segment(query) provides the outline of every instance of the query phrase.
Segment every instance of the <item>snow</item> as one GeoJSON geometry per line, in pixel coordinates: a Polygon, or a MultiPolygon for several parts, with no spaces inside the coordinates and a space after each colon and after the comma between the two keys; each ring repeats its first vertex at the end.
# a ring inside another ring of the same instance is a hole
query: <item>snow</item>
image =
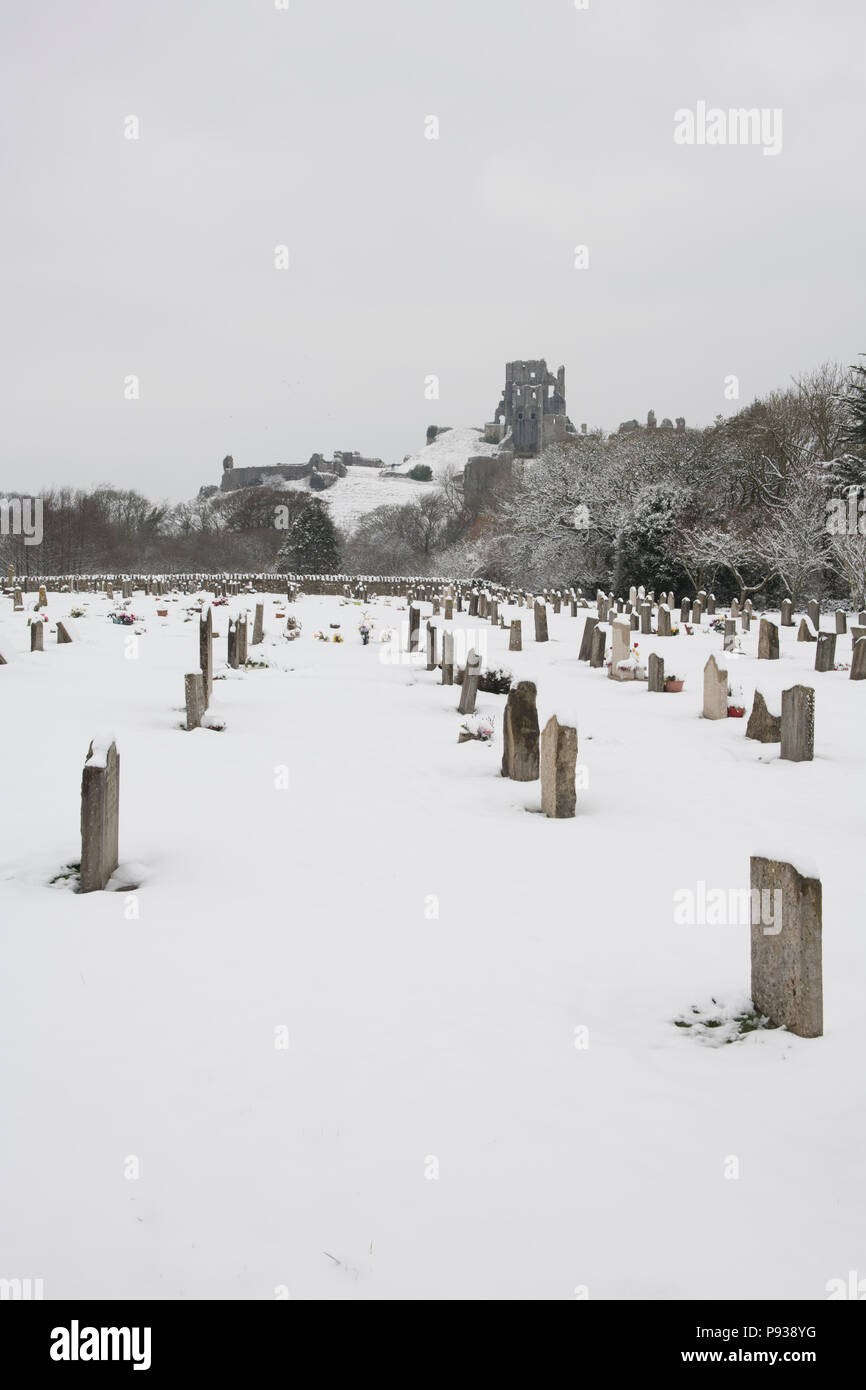
{"type": "MultiPolygon", "coordinates": [[[[48,594],[51,625],[80,603],[79,641],[30,654],[26,615],[0,609],[4,813],[0,878],[0,1087],[3,1274],[44,1278],[46,1298],[272,1298],[280,1285],[297,1299],[570,1299],[585,1284],[591,1298],[818,1298],[862,1258],[865,976],[859,883],[865,686],[841,672],[813,673],[815,647],[781,627],[781,660],[757,663],[757,621],[732,665],[750,703],[757,682],[770,700],[798,681],[817,687],[815,762],[782,763],[778,747],[745,740],[745,720],[702,720],[702,670],[721,633],[639,640],[687,678],[682,694],[659,695],[576,661],[585,614],[548,614],[551,641],[508,652],[508,632],[483,626],[489,665],[537,682],[540,710],[576,710],[580,761],[589,778],[572,821],[541,816],[539,786],[500,778],[503,696],[479,694],[477,714],[495,716],[493,743],[459,742],[458,693],[418,663],[388,660],[378,634],[407,620],[400,600],[360,606],[307,596],[289,609],[303,621],[302,637],[286,643],[266,597],[266,642],[249,653],[272,664],[215,682],[211,708],[226,730],[182,731],[183,675],[198,665],[198,621],[185,598],[132,600],[145,628],[130,659],[130,630],[108,623],[105,598],[48,594]],[[674,893],[703,883],[729,891],[749,887],[749,857],[772,843],[773,855],[809,866],[823,879],[825,1038],[761,1030],[722,1046],[749,994],[749,928],[674,925],[674,893]],[[91,738],[111,718],[120,757],[120,852],[124,865],[107,893],[77,895],[57,874],[79,858],[80,774],[91,738]],[[725,1028],[675,1027],[675,1018],[713,1014],[725,1028]],[[356,633],[363,612],[377,624],[368,648],[356,633]],[[343,644],[312,640],[341,622],[343,644]],[[723,1176],[729,1155],[740,1159],[740,1179],[723,1176]]],[[[257,602],[247,595],[215,610],[217,675],[223,675],[228,618],[257,602]]],[[[470,645],[479,623],[464,613],[453,620],[470,645]]]]}
{"type": "Polygon", "coordinates": [[[424,495],[453,468],[461,475],[469,456],[496,454],[496,446],[484,444],[482,431],[470,427],[449,430],[396,468],[383,474],[377,469],[355,465],[349,466],[345,477],[340,477],[334,485],[322,492],[312,492],[306,479],[283,484],[286,490],[299,490],[328,502],[333,521],[344,531],[351,532],[365,514],[383,505],[407,505],[424,495]],[[433,473],[433,481],[421,482],[406,478],[405,474],[418,463],[429,464],[433,473]]]}

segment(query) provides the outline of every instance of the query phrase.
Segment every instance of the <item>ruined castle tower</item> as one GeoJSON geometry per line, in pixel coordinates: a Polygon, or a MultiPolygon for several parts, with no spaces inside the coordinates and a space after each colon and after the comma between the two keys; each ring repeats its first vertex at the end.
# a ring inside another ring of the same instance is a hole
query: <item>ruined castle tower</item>
{"type": "Polygon", "coordinates": [[[485,438],[492,443],[500,443],[519,457],[532,457],[546,444],[563,441],[572,430],[566,414],[564,365],[559,367],[555,376],[548,371],[545,359],[515,361],[506,364],[505,385],[493,421],[485,427],[485,438]]]}

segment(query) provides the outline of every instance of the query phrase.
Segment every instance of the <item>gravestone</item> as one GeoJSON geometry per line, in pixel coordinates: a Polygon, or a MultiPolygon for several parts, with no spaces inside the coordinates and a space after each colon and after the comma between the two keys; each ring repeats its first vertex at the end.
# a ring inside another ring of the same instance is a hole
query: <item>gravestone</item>
{"type": "Polygon", "coordinates": [[[454,685],[454,638],[453,633],[449,628],[443,631],[442,646],[442,685],[454,685]]]}
{"type": "Polygon", "coordinates": [[[681,605],[680,614],[680,620],[685,624],[690,624],[691,620],[691,603],[689,599],[684,598],[681,605]]]}
{"type": "Polygon", "coordinates": [[[820,879],[804,877],[790,863],[752,856],[750,863],[752,908],[751,935],[751,995],[756,1010],[799,1037],[820,1037],[823,1033],[822,946],[822,887],[820,879]]]}
{"type": "Polygon", "coordinates": [[[257,603],[255,607],[255,613],[252,640],[252,645],[258,645],[262,643],[263,639],[264,607],[264,603],[257,603]]]}
{"type": "Polygon", "coordinates": [[[42,652],[44,649],[44,623],[40,620],[34,620],[30,626],[31,652],[42,652]]]}
{"type": "Polygon", "coordinates": [[[605,660],[607,634],[607,626],[597,622],[592,631],[590,655],[590,667],[595,669],[604,668],[605,660]]]}
{"type": "Polygon", "coordinates": [[[797,685],[782,693],[781,737],[781,759],[797,762],[814,760],[814,713],[815,693],[814,688],[797,685]]]}
{"type": "Polygon", "coordinates": [[[213,684],[213,627],[212,608],[208,606],[206,617],[200,621],[199,648],[200,666],[204,679],[204,691],[205,705],[208,705],[212,696],[213,684]]]}
{"type": "Polygon", "coordinates": [[[669,637],[672,635],[671,628],[671,612],[666,603],[659,606],[657,617],[657,635],[660,637],[669,637]]]}
{"type": "Polygon", "coordinates": [[[740,616],[741,628],[742,632],[749,632],[752,614],[749,610],[744,608],[740,616]]]}
{"type": "Polygon", "coordinates": [[[65,626],[62,622],[58,621],[57,626],[57,644],[64,644],[71,643],[72,639],[65,626]]]}
{"type": "Polygon", "coordinates": [[[238,622],[230,618],[228,622],[227,645],[227,659],[229,667],[233,669],[238,669],[239,661],[238,622]]]}
{"type": "Polygon", "coordinates": [[[428,620],[426,624],[426,669],[429,671],[435,669],[436,665],[436,627],[428,620]]]}
{"type": "Polygon", "coordinates": [[[540,774],[541,778],[541,801],[543,814],[551,818],[571,818],[575,816],[576,799],[575,776],[577,753],[577,730],[573,727],[560,725],[554,714],[547,722],[541,736],[540,774]]]}
{"type": "Polygon", "coordinates": [[[510,623],[509,632],[509,651],[522,651],[522,620],[518,619],[512,618],[510,623]]]}
{"type": "Polygon", "coordinates": [[[853,649],[851,669],[849,679],[856,680],[866,679],[866,634],[855,641],[853,649]]]}
{"type": "Polygon", "coordinates": [[[517,781],[531,781],[539,778],[539,724],[536,705],[537,687],[532,681],[520,681],[509,693],[506,701],[503,723],[503,741],[502,776],[517,781]]]}
{"type": "Polygon", "coordinates": [[[811,599],[807,605],[807,614],[817,632],[820,627],[820,607],[819,602],[815,599],[811,599]]]}
{"type": "Polygon", "coordinates": [[[700,626],[701,621],[703,614],[703,607],[701,599],[697,597],[692,607],[692,623],[697,626],[700,626]]]}
{"type": "Polygon", "coordinates": [[[837,610],[835,616],[835,626],[836,634],[845,634],[847,631],[847,617],[845,611],[841,610],[837,610]]]}
{"type": "Polygon", "coordinates": [[[858,626],[852,625],[850,631],[852,646],[852,655],[857,642],[861,637],[866,636],[866,626],[858,626]]]}
{"type": "Polygon", "coordinates": [[[763,617],[760,621],[758,651],[758,659],[779,659],[779,630],[778,625],[763,617]]]}
{"type": "Polygon", "coordinates": [[[478,591],[473,589],[470,594],[469,599],[469,616],[478,616],[479,599],[479,595],[478,591]]]}
{"type": "Polygon", "coordinates": [[[826,672],[834,670],[835,657],[836,633],[820,632],[817,638],[816,656],[814,668],[816,672],[826,672]]]}
{"type": "Polygon", "coordinates": [[[739,600],[735,597],[731,600],[730,609],[730,617],[735,620],[739,615],[739,600]]]}
{"type": "Polygon", "coordinates": [[[39,606],[44,608],[47,604],[47,596],[46,589],[44,585],[39,586],[38,598],[39,606]]]}
{"type": "Polygon", "coordinates": [[[14,590],[13,601],[13,611],[18,612],[23,611],[24,608],[23,595],[22,591],[19,587],[14,590]]]}
{"type": "Polygon", "coordinates": [[[81,798],[81,842],[80,891],[84,893],[103,890],[118,864],[119,804],[119,758],[114,741],[106,748],[100,748],[91,743],[82,775],[81,798]]]}
{"type": "Polygon", "coordinates": [[[787,598],[782,601],[781,608],[781,626],[793,626],[793,605],[791,599],[787,598]]]}
{"type": "Polygon", "coordinates": [[[536,642],[546,642],[548,639],[548,629],[546,603],[541,599],[536,599],[534,606],[535,638],[536,642]]]}
{"type": "Polygon", "coordinates": [[[724,621],[723,650],[727,652],[734,650],[736,638],[736,622],[735,618],[726,618],[724,621]]]}
{"type": "Polygon", "coordinates": [[[800,622],[797,635],[797,642],[813,642],[817,641],[817,636],[813,625],[811,621],[808,617],[803,617],[800,622]]]}
{"type": "Polygon", "coordinates": [[[637,612],[632,612],[629,617],[630,630],[633,632],[639,632],[640,621],[637,612]]]}
{"type": "Polygon", "coordinates": [[[589,661],[591,655],[592,645],[592,638],[593,632],[598,623],[599,619],[591,615],[587,615],[583,629],[581,643],[578,655],[579,661],[589,661]]]}
{"type": "Polygon", "coordinates": [[[184,678],[185,688],[186,728],[190,730],[200,727],[201,721],[205,711],[204,688],[204,675],[200,672],[186,674],[184,678]]]}
{"type": "Polygon", "coordinates": [[[597,617],[598,621],[602,621],[606,619],[608,607],[607,597],[602,590],[597,593],[597,617]]]}
{"type": "Polygon", "coordinates": [[[248,621],[246,615],[238,620],[237,629],[237,651],[239,664],[243,666],[246,662],[248,657],[248,621]]]}
{"type": "Polygon", "coordinates": [[[649,656],[648,665],[648,692],[653,693],[664,693],[664,658],[654,653],[649,656]]]}
{"type": "Polygon", "coordinates": [[[711,655],[706,664],[704,672],[703,718],[715,720],[727,718],[727,698],[728,676],[727,670],[719,667],[716,662],[715,657],[711,655]]]}
{"type": "MultiPolygon", "coordinates": [[[[410,653],[419,651],[420,635],[420,620],[421,616],[420,607],[413,602],[409,606],[409,618],[408,649],[410,653]]],[[[475,594],[476,604],[476,613],[477,611],[477,594],[475,594]]]]}
{"type": "Polygon", "coordinates": [[[706,604],[706,612],[708,616],[714,615],[716,611],[716,597],[714,594],[710,594],[707,599],[706,604]]]}
{"type": "Polygon", "coordinates": [[[609,673],[610,678],[618,681],[632,678],[632,673],[618,670],[618,662],[628,659],[631,649],[631,632],[630,625],[621,621],[617,621],[612,624],[612,655],[609,673]]]}
{"type": "Polygon", "coordinates": [[[460,714],[469,714],[474,712],[481,671],[481,657],[474,649],[468,653],[458,708],[460,714]]]}
{"type": "Polygon", "coordinates": [[[645,602],[640,605],[640,631],[641,635],[652,635],[652,630],[651,618],[652,616],[652,604],[645,602]]]}
{"type": "Polygon", "coordinates": [[[453,598],[447,597],[444,603],[444,616],[446,621],[453,621],[454,603],[453,598]]]}
{"type": "Polygon", "coordinates": [[[753,705],[746,729],[746,737],[764,743],[779,743],[781,739],[781,716],[771,714],[760,691],[755,690],[753,705]]]}

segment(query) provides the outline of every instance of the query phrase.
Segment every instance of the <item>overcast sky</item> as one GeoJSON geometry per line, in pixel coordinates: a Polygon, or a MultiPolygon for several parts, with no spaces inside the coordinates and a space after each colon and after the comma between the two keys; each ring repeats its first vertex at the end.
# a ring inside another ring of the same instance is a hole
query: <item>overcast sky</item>
{"type": "Polygon", "coordinates": [[[222,456],[232,452],[237,466],[296,461],[346,447],[394,461],[422,446],[427,424],[484,424],[499,401],[505,360],[537,356],[565,366],[570,419],[608,428],[648,410],[702,424],[827,358],[849,361],[866,348],[863,295],[864,3],[853,0],[592,0],[583,12],[570,0],[289,0],[285,11],[269,0],[8,0],[0,21],[2,140],[2,407],[0,490],[103,480],[177,500],[220,478],[222,456]],[[684,146],[674,143],[674,111],[698,105],[782,109],[782,153],[767,157],[760,146],[684,146]],[[739,377],[740,402],[724,399],[725,377],[739,377]],[[289,270],[274,268],[275,246],[289,246],[289,270]],[[589,247],[589,269],[575,270],[575,245],[589,247]],[[424,399],[428,375],[440,378],[440,400],[424,399]],[[129,376],[140,379],[140,400],[123,398],[129,376]],[[425,119],[438,117],[439,140],[425,139],[425,119]],[[125,139],[130,115],[139,121],[139,139],[125,139]]]}

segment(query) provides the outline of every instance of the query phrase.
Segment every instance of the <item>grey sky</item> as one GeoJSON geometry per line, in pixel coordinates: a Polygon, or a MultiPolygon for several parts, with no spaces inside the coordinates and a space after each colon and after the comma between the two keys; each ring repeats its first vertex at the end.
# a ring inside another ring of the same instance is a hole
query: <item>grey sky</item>
{"type": "Polygon", "coordinates": [[[289,0],[286,13],[269,0],[55,0],[4,7],[0,30],[2,107],[2,443],[0,489],[103,480],[178,499],[219,478],[225,452],[239,465],[297,461],[345,447],[397,461],[422,445],[427,423],[480,424],[493,415],[507,358],[538,356],[565,367],[570,418],[609,427],[648,410],[702,424],[737,407],[722,395],[727,374],[740,377],[740,404],[828,357],[851,361],[864,348],[862,131],[866,25],[862,0],[592,0],[586,12],[569,0],[289,0]],[[753,146],[683,147],[673,143],[675,109],[709,106],[782,108],[783,150],[776,158],[753,146]],[[141,400],[124,401],[124,378],[139,376],[141,400]],[[589,270],[574,270],[574,245],[589,245],[589,270]],[[274,246],[289,245],[290,269],[274,270],[274,246]],[[439,375],[440,400],[424,399],[426,375],[439,375]],[[140,119],[140,140],[124,139],[126,116],[140,119]],[[440,139],[425,140],[425,116],[439,118],[440,139]]]}

